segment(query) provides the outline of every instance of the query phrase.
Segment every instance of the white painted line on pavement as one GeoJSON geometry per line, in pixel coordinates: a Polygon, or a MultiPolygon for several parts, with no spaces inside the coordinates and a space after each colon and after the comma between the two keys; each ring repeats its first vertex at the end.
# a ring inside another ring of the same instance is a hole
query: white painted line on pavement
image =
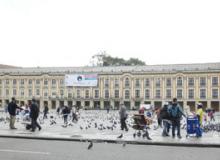
{"type": "Polygon", "coordinates": [[[16,153],[20,153],[33,154],[37,154],[46,155],[50,155],[50,153],[48,152],[41,152],[29,151],[15,150],[1,149],[0,148],[0,152],[7,152],[16,153]]]}

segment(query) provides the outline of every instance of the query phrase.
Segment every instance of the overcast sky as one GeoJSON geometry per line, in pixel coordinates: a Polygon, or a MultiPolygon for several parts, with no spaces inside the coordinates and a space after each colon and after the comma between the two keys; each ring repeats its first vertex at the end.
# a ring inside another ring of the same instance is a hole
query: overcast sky
{"type": "Polygon", "coordinates": [[[212,62],[220,62],[220,0],[118,0],[0,0],[0,64],[6,64],[26,67],[47,66],[81,66],[88,65],[92,55],[105,51],[112,56],[115,56],[127,59],[131,57],[136,57],[146,62],[146,64],[166,64],[189,63],[212,62]]]}

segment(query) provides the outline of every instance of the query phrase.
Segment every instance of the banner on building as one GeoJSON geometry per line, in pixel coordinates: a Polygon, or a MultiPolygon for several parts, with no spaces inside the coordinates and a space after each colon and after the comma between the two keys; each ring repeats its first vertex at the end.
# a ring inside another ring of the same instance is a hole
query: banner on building
{"type": "Polygon", "coordinates": [[[76,86],[81,87],[79,86],[88,87],[97,86],[98,82],[98,75],[96,74],[70,74],[72,75],[68,74],[70,75],[65,75],[65,86],[76,86]]]}

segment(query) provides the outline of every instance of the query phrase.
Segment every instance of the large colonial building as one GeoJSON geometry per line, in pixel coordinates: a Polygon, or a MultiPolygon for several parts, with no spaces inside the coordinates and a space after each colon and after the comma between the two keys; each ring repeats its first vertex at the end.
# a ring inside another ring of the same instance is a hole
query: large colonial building
{"type": "Polygon", "coordinates": [[[75,105],[88,108],[94,108],[98,107],[103,108],[110,106],[117,109],[122,101],[128,108],[139,107],[140,103],[151,104],[157,106],[161,106],[166,101],[171,101],[173,97],[177,97],[180,104],[183,106],[189,105],[191,110],[195,110],[195,104],[199,102],[203,103],[204,107],[211,107],[217,110],[220,110],[220,105],[219,93],[220,87],[219,83],[220,73],[220,63],[205,63],[203,64],[188,64],[166,65],[129,66],[105,67],[70,67],[48,68],[20,68],[0,69],[0,103],[1,107],[5,106],[6,102],[10,101],[11,97],[16,97],[20,105],[26,103],[34,97],[37,99],[41,107],[46,104],[50,107],[55,109],[59,106],[66,105],[75,105]],[[89,86],[66,85],[66,79],[67,75],[92,75],[90,74],[96,75],[96,85],[89,86]]]}

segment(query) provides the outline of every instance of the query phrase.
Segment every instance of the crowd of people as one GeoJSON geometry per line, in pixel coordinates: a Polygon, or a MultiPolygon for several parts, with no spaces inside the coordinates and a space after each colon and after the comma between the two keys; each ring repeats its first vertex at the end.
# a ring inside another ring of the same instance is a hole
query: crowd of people
{"type": "MultiPolygon", "coordinates": [[[[166,137],[170,136],[170,129],[173,139],[176,135],[178,138],[182,138],[181,133],[181,120],[185,117],[190,116],[188,112],[184,113],[176,98],[173,98],[173,101],[169,103],[169,102],[164,103],[161,108],[157,107],[151,108],[151,112],[147,111],[146,114],[144,108],[139,108],[138,114],[142,114],[145,115],[146,121],[151,122],[149,123],[145,123],[149,125],[152,122],[152,115],[156,115],[155,116],[157,120],[158,127],[162,128],[162,137],[166,137]]],[[[38,118],[40,113],[40,107],[34,98],[26,105],[22,107],[19,107],[16,102],[16,99],[13,97],[11,101],[7,106],[7,110],[10,116],[9,128],[13,130],[16,129],[15,125],[15,121],[17,113],[17,109],[24,113],[22,114],[27,114],[31,121],[29,128],[33,133],[38,127],[39,132],[42,128],[38,122],[38,118]]],[[[69,124],[68,123],[68,117],[71,117],[71,122],[77,122],[79,118],[79,108],[75,106],[68,107],[63,105],[57,108],[57,114],[62,116],[65,125],[69,124]]],[[[206,114],[210,119],[210,121],[215,121],[214,115],[215,111],[212,109],[206,110],[204,113],[202,103],[197,103],[197,111],[192,115],[198,117],[199,125],[201,127],[206,119],[205,112],[208,114],[206,114]]],[[[127,124],[128,115],[126,107],[123,103],[120,103],[119,113],[119,117],[121,126],[120,125],[121,130],[129,131],[127,124]]],[[[46,104],[43,110],[43,119],[48,119],[49,108],[46,104]]],[[[109,113],[110,108],[107,108],[107,113],[109,113]]]]}
{"type": "MultiPolygon", "coordinates": [[[[35,132],[36,128],[40,131],[42,128],[38,122],[38,118],[40,114],[40,107],[37,102],[34,98],[25,105],[23,106],[18,106],[16,99],[13,96],[10,102],[6,105],[5,110],[6,114],[8,112],[10,117],[9,128],[12,130],[18,129],[15,127],[16,115],[18,115],[20,113],[25,117],[26,115],[26,120],[29,120],[30,118],[30,123],[31,124],[27,125],[26,129],[30,129],[30,131],[35,132]]],[[[62,106],[57,109],[57,114],[62,116],[64,120],[64,124],[65,124],[69,123],[67,121],[68,115],[70,115],[71,113],[72,121],[73,122],[77,122],[78,120],[79,108],[78,108],[75,106],[70,107],[64,106],[62,106]]],[[[45,105],[43,109],[43,119],[47,119],[48,118],[49,108],[45,103],[45,105]]]]}

